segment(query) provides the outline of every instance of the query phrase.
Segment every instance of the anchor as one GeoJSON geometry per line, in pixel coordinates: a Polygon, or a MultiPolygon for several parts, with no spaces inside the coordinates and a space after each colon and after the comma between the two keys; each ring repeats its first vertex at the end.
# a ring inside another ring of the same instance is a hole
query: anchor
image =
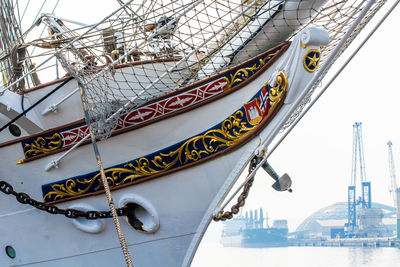
{"type": "MultiPolygon", "coordinates": [[[[267,161],[261,166],[275,181],[275,183],[271,186],[277,191],[285,191],[292,192],[292,189],[290,188],[292,184],[292,181],[288,174],[286,173],[279,177],[279,176],[268,162],[267,161]]],[[[259,158],[260,162],[262,158],[259,158]]]]}

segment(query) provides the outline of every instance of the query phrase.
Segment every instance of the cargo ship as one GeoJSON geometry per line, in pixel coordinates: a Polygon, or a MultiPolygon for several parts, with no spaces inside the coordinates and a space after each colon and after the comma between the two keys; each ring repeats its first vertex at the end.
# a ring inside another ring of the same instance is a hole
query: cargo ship
{"type": "Polygon", "coordinates": [[[269,247],[281,247],[288,246],[288,225],[287,220],[282,219],[280,220],[274,220],[271,227],[268,224],[268,216],[264,216],[263,209],[246,212],[244,216],[241,215],[234,219],[224,222],[221,238],[221,242],[224,247],[262,248],[269,247]]]}

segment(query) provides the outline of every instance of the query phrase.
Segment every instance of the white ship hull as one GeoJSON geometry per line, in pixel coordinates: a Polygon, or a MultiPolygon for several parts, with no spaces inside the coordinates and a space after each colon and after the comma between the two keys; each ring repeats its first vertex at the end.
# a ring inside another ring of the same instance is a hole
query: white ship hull
{"type": "MultiPolygon", "coordinates": [[[[310,51],[318,54],[319,47],[327,42],[326,33],[314,30],[303,34],[317,34],[317,40],[326,40],[303,48],[299,39],[293,42],[290,48],[267,68],[260,68],[259,72],[236,88],[230,88],[205,100],[159,118],[154,117],[145,122],[121,130],[118,134],[98,144],[106,174],[112,181],[113,197],[117,207],[121,207],[128,203],[134,203],[147,211],[136,215],[143,223],[143,231],[137,231],[123,219],[121,225],[135,266],[177,266],[190,264],[195,251],[216,209],[256,151],[269,143],[292,113],[295,100],[303,94],[316,72],[308,70],[304,62],[310,51]],[[268,81],[272,84],[277,80],[276,89],[285,89],[267,113],[261,108],[259,94],[268,81]],[[196,148],[208,140],[206,130],[225,130],[225,139],[218,148],[212,147],[214,141],[205,144],[204,148],[196,148]],[[161,166],[151,169],[145,164],[133,166],[144,158],[161,166]],[[176,155],[184,160],[180,164],[167,167],[169,160],[173,160],[176,155]],[[168,152],[180,150],[184,152],[167,157],[168,152]],[[239,134],[226,130],[231,127],[238,127],[239,134]],[[132,177],[124,176],[129,171],[132,177]],[[117,180],[123,176],[124,181],[117,180]]],[[[2,244],[14,247],[17,256],[13,259],[4,255],[0,258],[0,266],[124,266],[124,260],[116,233],[111,219],[91,220],[81,219],[68,219],[61,215],[53,215],[20,203],[11,195],[1,194],[0,227],[7,230],[2,235],[2,244]]],[[[30,157],[21,142],[32,142],[41,135],[1,144],[1,176],[11,184],[16,192],[25,192],[35,199],[44,199],[48,203],[55,203],[60,208],[72,208],[80,210],[108,210],[108,204],[101,188],[97,189],[81,182],[92,179],[99,173],[91,144],[79,146],[60,162],[58,167],[46,171],[46,166],[66,151],[61,149],[30,157]]],[[[199,83],[196,88],[203,86],[209,81],[199,83]]]]}

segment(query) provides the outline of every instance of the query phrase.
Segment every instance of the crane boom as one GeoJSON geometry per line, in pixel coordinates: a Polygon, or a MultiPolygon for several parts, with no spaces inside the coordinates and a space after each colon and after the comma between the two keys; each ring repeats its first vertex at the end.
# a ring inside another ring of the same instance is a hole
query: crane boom
{"type": "Polygon", "coordinates": [[[358,143],[356,142],[357,138],[356,123],[354,123],[353,126],[353,138],[352,157],[352,168],[351,177],[350,186],[355,186],[356,182],[357,172],[357,151],[358,153],[357,145],[358,143]]]}
{"type": "Polygon", "coordinates": [[[392,146],[392,142],[390,141],[388,141],[387,146],[388,144],[388,149],[389,167],[389,171],[391,179],[391,192],[393,196],[394,204],[395,208],[397,204],[397,196],[396,192],[398,188],[397,185],[397,181],[395,171],[394,161],[393,157],[392,146]]]}
{"type": "Polygon", "coordinates": [[[366,181],[366,177],[364,156],[362,136],[362,122],[355,122],[353,125],[353,140],[352,163],[351,182],[348,188],[348,219],[347,226],[350,232],[354,232],[357,226],[356,221],[357,223],[356,205],[361,204],[363,208],[371,208],[371,183],[366,181]],[[357,173],[358,166],[359,168],[359,173],[361,184],[361,195],[360,200],[357,200],[356,195],[357,173]]]}
{"type": "Polygon", "coordinates": [[[367,181],[366,180],[365,164],[364,157],[363,141],[362,134],[362,123],[360,122],[358,123],[357,134],[358,135],[357,137],[359,153],[360,169],[360,179],[362,183],[367,181]]]}
{"type": "Polygon", "coordinates": [[[358,167],[357,164],[359,164],[359,173],[361,182],[365,182],[366,180],[366,174],[365,167],[364,154],[362,136],[362,123],[360,122],[355,122],[353,125],[353,141],[352,162],[352,168],[351,181],[350,185],[352,186],[356,186],[357,178],[357,171],[358,167]]]}
{"type": "Polygon", "coordinates": [[[397,225],[397,239],[400,239],[400,192],[400,188],[397,187],[397,181],[394,163],[392,148],[392,142],[390,141],[389,140],[387,144],[388,146],[389,169],[391,180],[391,191],[393,195],[394,205],[396,209],[397,225]]]}

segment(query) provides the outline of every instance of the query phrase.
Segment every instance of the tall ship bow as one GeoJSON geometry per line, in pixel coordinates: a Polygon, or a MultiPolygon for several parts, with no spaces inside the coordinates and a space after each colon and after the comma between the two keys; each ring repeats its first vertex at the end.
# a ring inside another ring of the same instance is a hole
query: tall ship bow
{"type": "MultiPolygon", "coordinates": [[[[212,219],[226,219],[221,209],[224,200],[248,164],[252,165],[250,176],[261,166],[268,166],[267,159],[268,148],[276,136],[294,123],[312,97],[315,89],[337,58],[385,1],[268,1],[264,0],[190,1],[116,1],[120,6],[98,23],[88,24],[58,17],[55,11],[43,12],[25,29],[18,1],[2,0],[0,72],[2,76],[0,103],[0,119],[1,191],[0,226],[6,230],[0,239],[4,254],[0,259],[0,266],[133,266],[189,266],[203,235],[212,219]]],[[[290,190],[290,177],[277,177],[271,167],[268,171],[276,181],[274,188],[281,191],[290,190]]]]}

